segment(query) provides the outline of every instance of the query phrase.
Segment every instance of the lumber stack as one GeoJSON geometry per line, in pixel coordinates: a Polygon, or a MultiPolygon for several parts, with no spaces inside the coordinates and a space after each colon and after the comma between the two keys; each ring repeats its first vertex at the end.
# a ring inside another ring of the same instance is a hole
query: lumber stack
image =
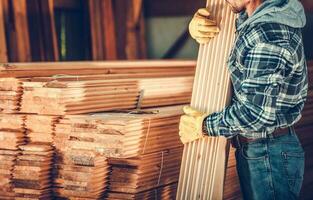
{"type": "Polygon", "coordinates": [[[23,90],[22,87],[22,83],[20,80],[13,78],[1,78],[0,81],[0,113],[16,113],[19,111],[21,98],[23,90]]]}
{"type": "Polygon", "coordinates": [[[152,190],[150,190],[135,194],[127,193],[109,193],[107,199],[122,200],[127,200],[146,199],[158,199],[171,200],[176,198],[177,187],[177,183],[173,183],[173,184],[166,185],[161,187],[155,188],[152,190]]]}
{"type": "Polygon", "coordinates": [[[132,158],[125,159],[115,158],[110,158],[109,162],[112,167],[112,170],[110,176],[110,189],[109,198],[111,195],[112,199],[115,195],[121,195],[121,193],[134,194],[138,194],[144,191],[153,190],[157,187],[174,183],[178,181],[182,152],[182,147],[178,148],[172,148],[165,151],[158,152],[149,154],[145,154],[141,156],[132,158]]]}
{"type": "Polygon", "coordinates": [[[26,132],[29,141],[32,142],[39,142],[48,144],[52,144],[53,143],[54,133],[55,124],[57,123],[60,117],[58,116],[38,115],[25,115],[25,127],[27,130],[27,134],[26,132]]]}
{"type": "Polygon", "coordinates": [[[107,180],[109,172],[109,166],[107,162],[107,158],[97,153],[96,151],[80,149],[72,149],[69,145],[64,149],[59,149],[58,152],[56,162],[56,167],[54,191],[57,197],[61,197],[71,199],[79,198],[82,199],[99,199],[104,197],[105,191],[107,187],[107,180]]]}
{"type": "Polygon", "coordinates": [[[51,179],[51,172],[53,157],[53,150],[51,146],[47,145],[32,143],[33,144],[22,145],[20,146],[21,154],[17,156],[17,160],[14,167],[13,176],[14,189],[15,195],[15,199],[47,199],[52,198],[51,187],[52,180],[51,179]]]}
{"type": "Polygon", "coordinates": [[[13,199],[15,195],[13,189],[14,188],[13,181],[13,169],[15,165],[17,156],[20,152],[18,146],[24,144],[26,139],[25,134],[25,128],[24,124],[25,118],[23,115],[9,114],[0,114],[0,197],[3,199],[13,199]]]}
{"type": "MultiPolygon", "coordinates": [[[[234,24],[235,20],[235,16],[231,11],[225,0],[207,0],[207,7],[211,8],[211,13],[217,21],[221,31],[210,43],[200,46],[198,61],[195,78],[194,86],[192,95],[191,106],[205,112],[210,113],[221,111],[228,103],[231,98],[231,84],[228,70],[226,65],[230,50],[233,43],[235,28],[234,24]]],[[[205,137],[205,138],[189,143],[185,145],[178,187],[177,199],[181,200],[186,199],[222,199],[223,197],[225,171],[228,152],[227,149],[228,145],[225,137],[205,137]]]]}
{"type": "Polygon", "coordinates": [[[55,63],[56,62],[27,63],[20,63],[0,64],[0,77],[46,77],[58,75],[71,75],[75,76],[84,75],[115,75],[119,74],[128,75],[136,75],[141,74],[143,78],[156,77],[163,77],[189,75],[193,76],[194,74],[196,62],[194,61],[183,60],[179,61],[162,60],[156,61],[117,61],[95,62],[61,62],[55,63]]]}
{"type": "Polygon", "coordinates": [[[173,77],[171,78],[122,79],[112,80],[72,81],[60,81],[58,80],[50,82],[23,82],[23,94],[21,104],[21,112],[26,113],[32,113],[54,115],[77,114],[104,111],[123,109],[132,109],[136,108],[140,92],[145,91],[141,103],[141,107],[147,107],[189,103],[193,77],[173,77]]]}
{"type": "Polygon", "coordinates": [[[150,153],[165,150],[170,146],[173,148],[182,146],[180,142],[179,142],[178,129],[179,118],[182,113],[182,106],[173,106],[145,110],[148,111],[158,111],[158,114],[142,114],[120,113],[102,113],[91,115],[78,115],[66,116],[56,125],[55,132],[55,144],[57,148],[62,148],[68,146],[74,149],[94,150],[105,156],[123,158],[127,158],[137,156],[146,153],[150,153]]]}

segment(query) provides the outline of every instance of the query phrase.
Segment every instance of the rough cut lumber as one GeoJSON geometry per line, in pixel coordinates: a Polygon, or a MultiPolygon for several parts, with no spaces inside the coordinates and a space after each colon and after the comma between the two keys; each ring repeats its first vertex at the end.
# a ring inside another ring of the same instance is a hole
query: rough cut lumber
{"type": "MultiPolygon", "coordinates": [[[[192,97],[191,106],[203,111],[210,113],[222,110],[227,104],[230,99],[230,82],[229,75],[227,71],[226,62],[234,36],[235,28],[234,26],[235,16],[231,11],[225,0],[208,0],[207,5],[211,10],[212,15],[216,19],[221,30],[217,37],[213,38],[208,44],[200,46],[199,56],[198,61],[192,97]]],[[[224,137],[212,138],[206,137],[206,138],[189,143],[185,145],[177,194],[177,199],[181,200],[190,199],[223,199],[224,173],[226,169],[227,141],[224,137]]]]}
{"type": "Polygon", "coordinates": [[[21,152],[22,154],[17,156],[16,165],[14,166],[13,177],[14,189],[15,195],[15,199],[50,199],[52,196],[52,188],[51,173],[53,158],[53,149],[50,145],[46,145],[34,143],[29,144],[20,146],[21,152]]]}
{"type": "Polygon", "coordinates": [[[76,114],[125,109],[135,109],[139,100],[139,96],[142,90],[143,94],[141,101],[141,107],[147,107],[173,105],[189,103],[193,78],[189,76],[189,77],[152,78],[128,79],[104,80],[99,80],[83,81],[79,80],[73,81],[60,81],[58,80],[50,82],[23,82],[23,94],[21,104],[21,112],[26,113],[33,113],[53,115],[76,114]]]}
{"type": "Polygon", "coordinates": [[[107,200],[128,200],[147,199],[157,199],[168,200],[172,200],[176,199],[177,185],[177,183],[172,183],[174,184],[171,184],[150,190],[135,194],[122,193],[110,192],[109,191],[107,200]]]}
{"type": "Polygon", "coordinates": [[[112,168],[109,181],[110,181],[109,192],[113,192],[135,194],[142,193],[140,192],[151,190],[160,186],[161,186],[177,182],[178,181],[181,159],[183,148],[182,147],[178,148],[173,148],[160,152],[142,155],[138,157],[124,159],[112,158],[109,159],[109,163],[112,168]]]}
{"type": "Polygon", "coordinates": [[[58,75],[94,75],[123,74],[150,74],[149,77],[159,77],[158,74],[163,73],[164,74],[169,73],[175,76],[180,76],[180,72],[188,72],[193,76],[195,69],[195,61],[182,60],[180,61],[161,60],[157,61],[117,61],[95,62],[54,62],[26,63],[18,63],[0,64],[0,77],[46,77],[58,75]]]}
{"type": "Polygon", "coordinates": [[[178,132],[178,127],[179,119],[182,113],[182,106],[170,106],[144,110],[147,111],[158,111],[158,114],[143,114],[121,113],[108,113],[89,115],[73,115],[66,116],[56,124],[55,133],[55,145],[57,149],[63,149],[67,147],[74,149],[78,149],[93,150],[105,156],[122,158],[126,158],[138,156],[142,154],[151,153],[165,150],[170,147],[173,148],[182,146],[179,139],[178,132]]]}

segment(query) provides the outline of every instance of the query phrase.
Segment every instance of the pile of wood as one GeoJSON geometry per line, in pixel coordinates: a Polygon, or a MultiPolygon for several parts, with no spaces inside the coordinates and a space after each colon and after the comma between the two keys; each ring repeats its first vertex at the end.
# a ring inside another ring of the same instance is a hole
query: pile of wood
{"type": "Polygon", "coordinates": [[[112,170],[110,176],[109,198],[112,198],[124,195],[126,196],[130,196],[153,190],[158,187],[174,183],[177,183],[178,179],[182,153],[182,147],[178,148],[173,148],[163,151],[126,159],[110,158],[108,163],[112,166],[112,170]]]}
{"type": "MultiPolygon", "coordinates": [[[[60,62],[56,63],[52,62],[44,63],[45,62],[37,63],[20,63],[0,64],[0,77],[45,77],[61,75],[71,75],[75,76],[88,75],[124,75],[124,77],[132,78],[137,77],[135,78],[165,77],[188,76],[194,76],[196,61],[180,60],[182,61],[159,60],[161,61],[128,61],[84,62],[60,62]]],[[[75,77],[73,78],[79,79],[79,77],[75,77]]]]}
{"type": "Polygon", "coordinates": [[[51,172],[53,157],[53,148],[49,145],[37,144],[35,143],[33,144],[22,145],[19,147],[21,151],[21,155],[18,155],[17,158],[13,173],[13,180],[15,196],[16,199],[47,199],[52,198],[52,192],[51,188],[52,184],[51,176],[51,172]]]}
{"type": "Polygon", "coordinates": [[[160,199],[169,200],[176,199],[177,187],[177,182],[172,184],[171,184],[156,188],[146,191],[134,194],[128,193],[112,193],[110,192],[107,199],[112,200],[128,200],[147,199],[160,199]]]}
{"type": "Polygon", "coordinates": [[[58,150],[57,157],[55,165],[56,166],[54,191],[57,197],[62,197],[71,199],[76,198],[100,199],[104,197],[105,191],[107,187],[107,180],[109,172],[109,166],[107,162],[107,158],[91,150],[90,151],[77,149],[71,149],[71,146],[65,146],[58,150]]]}
{"type": "Polygon", "coordinates": [[[1,78],[0,81],[0,112],[3,113],[17,113],[19,110],[22,93],[23,92],[22,87],[22,83],[20,80],[13,78],[1,78]]]}
{"type": "Polygon", "coordinates": [[[39,142],[44,143],[51,144],[53,143],[54,133],[55,124],[57,123],[60,117],[58,116],[38,115],[25,115],[25,127],[27,131],[26,133],[29,141],[32,142],[39,142]]]}
{"type": "Polygon", "coordinates": [[[25,120],[24,116],[20,115],[10,114],[0,114],[0,197],[4,199],[14,199],[13,182],[13,169],[16,163],[17,156],[20,152],[18,146],[23,144],[26,142],[24,122],[25,120]]]}
{"type": "Polygon", "coordinates": [[[15,194],[14,193],[13,188],[14,188],[12,180],[13,180],[13,169],[15,165],[16,161],[16,158],[20,151],[16,150],[12,150],[0,149],[0,197],[4,199],[13,199],[15,194]]]}
{"type": "Polygon", "coordinates": [[[159,112],[156,114],[143,114],[121,113],[104,113],[84,115],[72,115],[66,116],[56,124],[55,143],[57,148],[61,148],[65,146],[69,146],[74,149],[95,150],[105,156],[114,157],[127,158],[137,156],[146,153],[150,153],[165,150],[169,147],[173,148],[182,146],[179,140],[178,131],[178,125],[180,117],[182,113],[182,106],[172,106],[143,110],[147,112],[159,112]]]}
{"type": "Polygon", "coordinates": [[[170,78],[131,79],[103,80],[99,80],[85,81],[81,80],[75,81],[60,81],[58,80],[50,82],[23,82],[23,88],[24,90],[21,103],[21,112],[26,113],[33,113],[55,115],[75,114],[124,109],[133,109],[137,107],[137,102],[141,101],[141,107],[145,107],[182,104],[189,102],[192,88],[192,77],[174,77],[170,78]],[[139,100],[140,92],[144,92],[143,98],[139,100]]]}

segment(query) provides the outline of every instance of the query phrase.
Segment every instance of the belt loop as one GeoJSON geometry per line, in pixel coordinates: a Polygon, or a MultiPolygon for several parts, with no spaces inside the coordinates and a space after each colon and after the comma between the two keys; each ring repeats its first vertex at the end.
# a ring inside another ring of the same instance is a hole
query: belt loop
{"type": "Polygon", "coordinates": [[[267,134],[267,138],[272,139],[270,140],[274,139],[273,132],[269,134],[267,134]]]}

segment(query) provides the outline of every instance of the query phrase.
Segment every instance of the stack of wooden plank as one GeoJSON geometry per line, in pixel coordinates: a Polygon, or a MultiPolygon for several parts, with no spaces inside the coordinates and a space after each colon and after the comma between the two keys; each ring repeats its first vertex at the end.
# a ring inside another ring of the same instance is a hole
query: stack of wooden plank
{"type": "Polygon", "coordinates": [[[53,148],[49,145],[39,144],[34,143],[20,146],[22,154],[17,156],[17,160],[14,167],[13,176],[14,189],[15,195],[15,199],[48,199],[52,197],[52,187],[51,173],[53,157],[53,148]]]}
{"type": "Polygon", "coordinates": [[[136,194],[126,193],[109,193],[107,199],[116,200],[128,200],[147,199],[157,199],[172,200],[176,199],[177,185],[177,183],[173,183],[173,184],[166,185],[161,187],[155,188],[152,190],[150,190],[142,192],[136,194]]]}
{"type": "Polygon", "coordinates": [[[12,180],[13,180],[13,168],[15,164],[17,156],[20,152],[18,146],[25,143],[25,129],[24,125],[25,117],[21,115],[11,114],[0,114],[0,195],[1,199],[14,199],[14,193],[13,188],[14,188],[12,180]]]}
{"type": "Polygon", "coordinates": [[[0,195],[1,199],[14,199],[15,194],[13,190],[14,186],[13,185],[13,169],[15,165],[17,154],[18,156],[19,151],[15,150],[10,150],[0,149],[0,195]]]}
{"type": "Polygon", "coordinates": [[[38,63],[20,63],[0,64],[0,77],[47,77],[57,75],[72,75],[76,76],[81,75],[112,75],[116,74],[131,75],[137,75],[146,78],[152,77],[189,76],[193,76],[195,71],[195,61],[182,60],[180,61],[160,60],[158,61],[128,61],[84,62],[61,62],[55,63],[51,62],[45,63],[44,62],[38,63]]]}
{"type": "Polygon", "coordinates": [[[109,198],[115,199],[115,197],[122,196],[130,196],[128,197],[139,195],[143,192],[148,192],[152,190],[152,193],[158,187],[170,184],[177,183],[178,179],[182,153],[182,147],[178,148],[172,148],[165,151],[142,155],[137,157],[125,159],[115,158],[110,158],[109,162],[112,167],[112,171],[110,175],[110,187],[109,198]]]}
{"type": "Polygon", "coordinates": [[[15,78],[1,78],[0,81],[0,112],[3,113],[17,113],[19,110],[22,93],[23,91],[22,86],[22,82],[19,80],[15,78]]]}
{"type": "Polygon", "coordinates": [[[76,198],[87,199],[96,199],[103,198],[107,185],[107,180],[109,172],[109,166],[105,157],[93,151],[84,150],[78,149],[75,150],[68,146],[63,149],[59,149],[56,162],[56,174],[55,182],[54,191],[57,197],[69,198],[70,199],[76,198]]]}
{"type": "Polygon", "coordinates": [[[192,88],[193,77],[171,77],[173,78],[119,79],[115,80],[69,81],[60,81],[58,80],[50,82],[23,82],[23,88],[24,90],[21,105],[21,112],[26,113],[33,113],[54,115],[77,114],[104,111],[123,109],[132,109],[136,108],[139,97],[141,91],[145,91],[141,103],[141,107],[145,107],[182,104],[189,102],[192,88]]]}
{"type": "Polygon", "coordinates": [[[182,113],[182,106],[172,106],[144,110],[147,112],[159,111],[157,114],[142,114],[120,113],[106,113],[90,115],[78,115],[66,116],[56,124],[55,142],[56,148],[62,148],[69,146],[75,149],[95,150],[105,156],[121,158],[127,158],[137,156],[144,153],[150,153],[165,150],[169,147],[174,148],[183,145],[179,142],[178,129],[178,125],[180,116],[182,113]]]}
{"type": "Polygon", "coordinates": [[[30,142],[39,142],[51,144],[53,143],[54,133],[55,124],[56,124],[60,117],[58,116],[38,115],[26,115],[25,118],[25,127],[27,130],[27,136],[30,142]]]}

